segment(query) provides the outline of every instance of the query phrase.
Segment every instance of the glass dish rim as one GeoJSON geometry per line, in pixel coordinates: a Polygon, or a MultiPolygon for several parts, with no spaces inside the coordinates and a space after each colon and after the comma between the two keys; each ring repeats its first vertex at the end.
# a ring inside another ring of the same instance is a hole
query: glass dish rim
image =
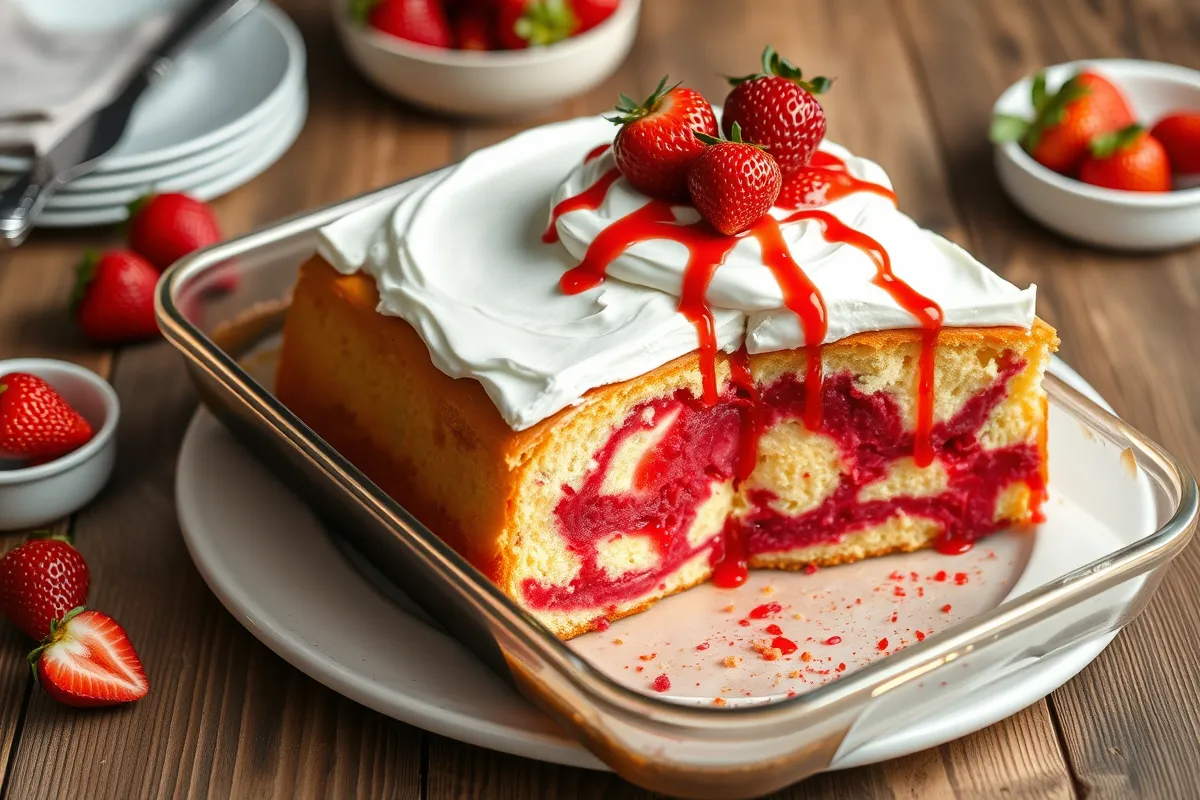
{"type": "Polygon", "coordinates": [[[475,605],[488,609],[491,624],[501,626],[514,641],[533,651],[593,704],[621,716],[632,714],[695,733],[715,723],[714,734],[796,721],[864,695],[874,698],[1056,612],[1170,561],[1187,545],[1200,514],[1200,492],[1189,468],[1154,441],[1050,374],[1046,378],[1048,392],[1074,416],[1096,428],[1124,436],[1139,447],[1174,483],[1179,496],[1170,518],[1154,532],[1122,548],[894,654],[793,698],[751,706],[727,707],[698,706],[651,696],[616,682],[527,615],[517,604],[321,439],[190,320],[175,303],[176,295],[196,276],[228,259],[314,231],[352,212],[401,194],[409,185],[447,168],[439,168],[322,208],[301,213],[185,257],[166,271],[156,290],[156,315],[163,334],[193,366],[205,370],[302,452],[388,528],[426,550],[419,556],[437,560],[439,578],[456,577],[459,591],[469,592],[475,605]]]}

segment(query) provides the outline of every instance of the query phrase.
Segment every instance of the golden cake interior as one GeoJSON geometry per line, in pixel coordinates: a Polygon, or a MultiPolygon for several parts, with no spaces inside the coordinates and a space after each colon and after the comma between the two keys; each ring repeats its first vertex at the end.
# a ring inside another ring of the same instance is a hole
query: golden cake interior
{"type": "Polygon", "coordinates": [[[378,314],[375,281],[363,275],[343,276],[317,256],[303,267],[286,324],[277,388],[279,398],[309,426],[554,632],[566,639],[710,578],[716,569],[743,557],[751,567],[795,568],[834,564],[951,541],[969,541],[1008,525],[1034,520],[1044,495],[1046,400],[1040,380],[1058,338],[1040,319],[1032,328],[949,328],[941,330],[935,350],[933,463],[919,468],[913,457],[919,331],[863,333],[823,347],[822,424],[814,431],[804,422],[806,352],[786,351],[748,357],[754,400],[731,376],[731,358],[717,358],[720,401],[712,408],[701,403],[701,373],[694,353],[630,381],[593,390],[581,402],[522,432],[508,428],[478,381],[450,378],[432,365],[426,345],[404,320],[378,314]]]}

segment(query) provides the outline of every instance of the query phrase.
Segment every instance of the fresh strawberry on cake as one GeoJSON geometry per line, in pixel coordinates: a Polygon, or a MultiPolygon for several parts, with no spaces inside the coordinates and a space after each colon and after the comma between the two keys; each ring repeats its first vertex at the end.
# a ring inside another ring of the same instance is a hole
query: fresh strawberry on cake
{"type": "Polygon", "coordinates": [[[1057,337],[1034,313],[1035,287],[1019,289],[902,213],[884,169],[828,141],[815,89],[827,87],[769,51],[762,74],[740,81],[726,101],[723,125],[698,93],[664,80],[643,104],[624,98],[613,120],[588,117],[529,130],[418,182],[407,196],[354,213],[323,230],[318,255],[303,266],[285,329],[277,395],[308,425],[555,633],[565,638],[598,628],[705,580],[735,588],[751,567],[797,569],[928,547],[955,553],[1001,528],[1038,520],[1046,489],[1046,398],[1040,382],[1057,337]],[[805,100],[803,115],[789,102],[754,101],[790,95],[805,100]]]}

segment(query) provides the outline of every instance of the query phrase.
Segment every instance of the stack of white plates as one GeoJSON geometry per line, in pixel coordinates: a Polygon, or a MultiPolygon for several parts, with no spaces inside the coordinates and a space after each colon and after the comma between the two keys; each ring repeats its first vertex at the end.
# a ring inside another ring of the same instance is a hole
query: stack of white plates
{"type": "MultiPolygon", "coordinates": [[[[185,192],[206,201],[230,191],[262,173],[288,150],[303,127],[307,111],[304,44],[291,19],[273,6],[263,2],[227,32],[187,53],[170,75],[147,91],[137,106],[122,140],[90,173],[59,189],[49,200],[36,225],[47,227],[69,227],[108,224],[125,220],[129,203],[151,192],[185,192]]],[[[0,186],[8,182],[7,176],[25,171],[28,159],[0,153],[0,186]]]]}

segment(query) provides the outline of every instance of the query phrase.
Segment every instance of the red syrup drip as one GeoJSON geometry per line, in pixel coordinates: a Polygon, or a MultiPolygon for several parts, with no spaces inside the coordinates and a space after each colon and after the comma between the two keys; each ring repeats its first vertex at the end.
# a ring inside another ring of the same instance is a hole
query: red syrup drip
{"type": "Polygon", "coordinates": [[[543,243],[550,244],[558,241],[556,222],[564,214],[580,210],[595,210],[602,204],[610,187],[620,176],[619,170],[614,167],[605,172],[594,184],[579,194],[565,198],[553,207],[548,225],[541,238],[543,243]]]}
{"type": "Polygon", "coordinates": [[[896,194],[887,187],[857,178],[848,172],[845,161],[830,153],[819,150],[813,157],[809,164],[790,175],[784,183],[776,204],[778,208],[790,210],[820,207],[856,193],[865,192],[877,194],[889,200],[894,204],[898,204],[896,194]]]}
{"type": "Polygon", "coordinates": [[[729,360],[732,383],[744,409],[737,467],[735,478],[740,483],[748,478],[757,464],[758,444],[765,427],[765,411],[762,405],[760,391],[751,374],[748,355],[744,346],[730,355],[729,360]]]}
{"type": "Polygon", "coordinates": [[[771,647],[778,649],[784,657],[797,651],[798,647],[794,641],[782,636],[778,636],[771,641],[771,647]]]}
{"type": "Polygon", "coordinates": [[[595,147],[586,154],[583,164],[586,164],[599,157],[609,150],[612,146],[611,143],[605,143],[595,147]]]}
{"type": "Polygon", "coordinates": [[[814,431],[820,430],[822,413],[822,375],[821,346],[826,336],[828,323],[824,301],[819,291],[792,257],[783,238],[780,223],[769,215],[764,215],[752,226],[751,231],[760,244],[764,263],[772,272],[782,292],[785,306],[799,317],[805,337],[806,365],[806,388],[808,399],[804,421],[807,428],[814,431]]]}
{"type": "Polygon", "coordinates": [[[932,440],[934,393],[934,373],[937,339],[944,317],[941,307],[934,301],[922,295],[894,274],[889,254],[875,239],[847,225],[828,212],[811,209],[795,212],[784,219],[783,223],[811,219],[822,223],[826,240],[851,245],[866,254],[876,265],[876,274],[872,282],[887,292],[898,305],[918,320],[923,330],[918,368],[917,416],[914,435],[913,459],[920,468],[932,463],[934,455],[932,440]]]}

